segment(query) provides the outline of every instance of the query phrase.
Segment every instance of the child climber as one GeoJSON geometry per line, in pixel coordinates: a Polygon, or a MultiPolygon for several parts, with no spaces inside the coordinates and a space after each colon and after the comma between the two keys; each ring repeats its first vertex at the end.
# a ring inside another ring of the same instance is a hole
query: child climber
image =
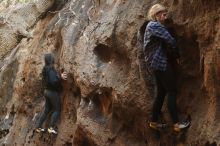
{"type": "Polygon", "coordinates": [[[164,124],[158,123],[158,117],[160,114],[161,110],[164,100],[165,96],[167,95],[168,110],[174,124],[174,130],[179,131],[182,129],[186,128],[190,125],[190,121],[183,122],[179,122],[177,110],[176,99],[177,94],[176,83],[175,73],[174,68],[172,65],[171,60],[176,59],[178,55],[176,48],[176,40],[173,38],[164,25],[164,23],[167,18],[167,9],[163,5],[159,4],[154,4],[150,9],[148,13],[148,17],[150,21],[147,26],[145,31],[144,38],[144,55],[146,64],[148,71],[152,72],[155,77],[156,81],[157,91],[157,95],[153,105],[151,121],[149,122],[149,126],[154,129],[157,129],[164,124]]]}
{"type": "Polygon", "coordinates": [[[67,75],[64,71],[60,76],[54,67],[54,55],[50,53],[49,54],[45,54],[45,65],[43,68],[42,73],[44,89],[45,104],[45,108],[43,113],[41,114],[37,127],[36,131],[39,132],[44,132],[45,130],[46,129],[42,128],[42,125],[50,111],[52,111],[51,120],[49,126],[50,127],[46,130],[50,133],[57,134],[57,132],[55,129],[55,125],[60,115],[61,109],[61,98],[60,96],[62,89],[61,79],[65,80],[67,79],[67,75]]]}

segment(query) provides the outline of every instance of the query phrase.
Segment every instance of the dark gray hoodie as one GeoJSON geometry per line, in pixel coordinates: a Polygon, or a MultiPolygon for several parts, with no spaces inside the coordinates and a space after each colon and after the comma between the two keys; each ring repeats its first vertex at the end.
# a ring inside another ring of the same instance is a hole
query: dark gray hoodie
{"type": "Polygon", "coordinates": [[[61,79],[59,75],[55,69],[53,65],[54,65],[54,61],[55,59],[53,54],[51,53],[47,53],[49,54],[45,54],[44,58],[45,62],[45,66],[44,66],[42,71],[43,79],[43,85],[45,89],[47,89],[60,92],[61,91],[62,91],[61,79]]]}

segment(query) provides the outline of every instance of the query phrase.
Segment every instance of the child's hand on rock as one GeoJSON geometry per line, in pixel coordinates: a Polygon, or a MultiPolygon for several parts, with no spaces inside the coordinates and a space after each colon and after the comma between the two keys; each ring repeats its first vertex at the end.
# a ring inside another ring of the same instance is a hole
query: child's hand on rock
{"type": "Polygon", "coordinates": [[[67,80],[67,73],[64,71],[61,75],[61,77],[63,80],[67,80]]]}

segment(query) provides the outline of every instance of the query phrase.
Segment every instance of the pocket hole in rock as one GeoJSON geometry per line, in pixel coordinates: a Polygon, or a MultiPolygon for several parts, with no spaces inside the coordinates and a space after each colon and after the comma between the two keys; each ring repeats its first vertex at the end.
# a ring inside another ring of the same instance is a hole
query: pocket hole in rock
{"type": "Polygon", "coordinates": [[[101,89],[99,92],[94,95],[93,99],[94,105],[95,103],[96,109],[97,107],[101,115],[105,117],[111,114],[112,112],[112,96],[111,92],[112,93],[110,89],[101,89]]]}
{"type": "Polygon", "coordinates": [[[90,118],[91,118],[97,122],[101,124],[106,124],[106,123],[111,115],[112,115],[112,90],[108,88],[101,88],[103,89],[98,89],[90,99],[89,103],[88,108],[90,114],[90,118]]]}
{"type": "Polygon", "coordinates": [[[0,133],[0,139],[1,139],[6,136],[9,132],[9,129],[4,129],[6,130],[1,130],[0,133]]]}
{"type": "Polygon", "coordinates": [[[174,0],[173,3],[174,6],[179,4],[179,1],[178,0],[174,0]]]}
{"type": "Polygon", "coordinates": [[[110,47],[106,45],[102,44],[98,44],[94,49],[94,53],[100,61],[104,62],[105,63],[110,63],[110,64],[114,63],[115,67],[119,68],[120,70],[124,70],[126,72],[128,71],[130,67],[131,61],[128,56],[127,52],[122,48],[116,48],[110,47]]]}
{"type": "Polygon", "coordinates": [[[88,134],[86,133],[79,127],[79,129],[78,127],[75,133],[74,140],[74,145],[81,146],[96,146],[93,141],[86,136],[88,134]]]}
{"type": "Polygon", "coordinates": [[[109,62],[111,59],[113,54],[113,50],[106,45],[102,44],[97,45],[94,49],[95,56],[96,54],[97,56],[101,61],[105,62],[109,62]]]}
{"type": "Polygon", "coordinates": [[[205,146],[217,146],[216,142],[210,143],[209,141],[207,142],[206,142],[205,146]]]}
{"type": "Polygon", "coordinates": [[[81,98],[80,101],[80,107],[84,107],[88,105],[89,103],[89,99],[87,98],[81,98]]]}
{"type": "Polygon", "coordinates": [[[66,142],[64,146],[72,146],[72,143],[68,142],[66,142]]]}

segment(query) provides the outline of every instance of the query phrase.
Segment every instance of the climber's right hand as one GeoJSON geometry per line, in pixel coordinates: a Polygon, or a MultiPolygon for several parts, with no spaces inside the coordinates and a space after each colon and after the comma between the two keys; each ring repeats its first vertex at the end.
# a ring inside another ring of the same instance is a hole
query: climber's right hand
{"type": "Polygon", "coordinates": [[[61,75],[61,77],[63,80],[67,80],[67,73],[64,71],[61,75]]]}

